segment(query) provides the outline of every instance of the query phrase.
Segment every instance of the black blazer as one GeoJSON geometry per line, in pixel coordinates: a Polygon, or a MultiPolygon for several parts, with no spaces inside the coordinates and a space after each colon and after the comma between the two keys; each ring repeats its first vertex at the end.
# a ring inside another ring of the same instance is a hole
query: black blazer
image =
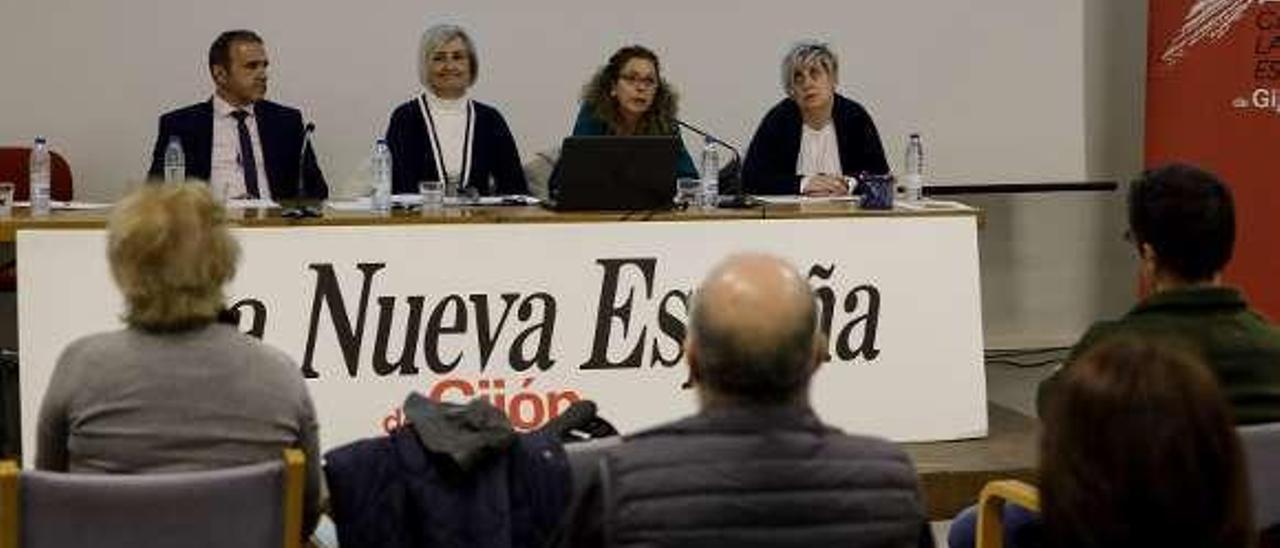
{"type": "MultiPolygon", "coordinates": [[[[300,110],[263,100],[253,104],[257,123],[267,181],[273,199],[296,198],[304,127],[300,110]]],[[[210,180],[213,131],[213,106],[210,100],[169,112],[160,117],[158,137],[155,143],[148,178],[153,180],[163,178],[164,154],[171,135],[179,136],[184,151],[187,177],[210,180]]],[[[328,198],[328,188],[322,173],[317,164],[312,147],[308,147],[302,168],[304,175],[306,197],[321,199],[328,198]]]]}
{"type": "MultiPolygon", "coordinates": [[[[474,132],[471,154],[471,167],[463,186],[475,188],[481,195],[529,194],[528,187],[514,139],[505,119],[495,108],[472,100],[475,109],[474,132]],[[491,176],[494,184],[491,191],[489,184],[491,176]]],[[[393,177],[392,192],[398,194],[415,194],[419,192],[418,182],[422,180],[439,180],[433,152],[430,148],[424,119],[416,98],[400,105],[393,111],[385,137],[393,158],[393,177]]]]}
{"type": "MultiPolygon", "coordinates": [[[[766,114],[757,129],[748,148],[743,169],[744,184],[748,193],[761,195],[798,194],[802,176],[796,174],[796,165],[800,149],[803,120],[798,105],[789,98],[781,101],[766,114]]],[[[834,98],[833,117],[842,171],[845,176],[855,176],[864,172],[883,174],[889,171],[878,133],[870,116],[860,104],[837,94],[834,98]]]]}

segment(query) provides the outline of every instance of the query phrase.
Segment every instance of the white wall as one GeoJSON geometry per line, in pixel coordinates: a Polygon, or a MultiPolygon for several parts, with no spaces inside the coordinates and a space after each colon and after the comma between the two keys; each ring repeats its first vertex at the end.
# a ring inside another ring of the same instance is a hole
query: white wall
{"type": "Polygon", "coordinates": [[[905,133],[923,131],[932,173],[939,179],[960,182],[1072,179],[1084,174],[1081,2],[1077,1],[1028,2],[1024,0],[809,0],[801,3],[649,0],[641,10],[620,2],[585,0],[518,2],[495,0],[324,2],[276,0],[86,2],[82,0],[7,0],[0,33],[6,75],[22,75],[1,85],[0,143],[19,144],[41,132],[70,157],[81,198],[112,200],[145,170],[159,112],[207,98],[211,89],[204,60],[209,43],[221,29],[251,27],[263,34],[272,60],[270,97],[303,108],[317,124],[317,142],[328,178],[342,182],[358,166],[395,105],[416,90],[415,50],[419,33],[429,23],[450,19],[474,31],[483,67],[473,96],[499,106],[512,126],[524,157],[559,143],[571,125],[580,86],[614,48],[634,41],[654,47],[663,59],[665,75],[683,93],[682,115],[745,147],[760,116],[779,98],[778,63],[789,42],[806,36],[827,39],[841,56],[843,89],[871,109],[895,167],[905,133]]]}
{"type": "Polygon", "coordinates": [[[1121,183],[1119,191],[1107,193],[1038,194],[1013,196],[973,196],[966,200],[984,210],[988,222],[981,234],[984,328],[988,348],[1071,345],[1093,320],[1120,316],[1135,300],[1136,259],[1132,247],[1124,243],[1126,182],[1141,170],[1144,117],[1147,2],[1139,0],[1084,0],[1083,40],[1084,66],[1083,70],[1086,174],[1092,180],[1114,180],[1121,183]]]}
{"type": "MultiPolygon", "coordinates": [[[[419,32],[430,23],[447,20],[468,26],[478,41],[482,66],[474,97],[498,106],[510,121],[524,156],[557,144],[570,127],[581,84],[615,47],[635,41],[654,47],[663,58],[665,75],[682,91],[682,115],[745,147],[762,113],[779,98],[778,62],[789,42],[801,37],[828,39],[841,56],[843,91],[869,107],[878,124],[893,167],[898,166],[905,133],[923,131],[931,176],[948,182],[1049,181],[1131,177],[1140,167],[1146,3],[1138,0],[812,0],[792,2],[648,0],[641,9],[613,1],[379,0],[359,2],[151,0],[147,1],[6,0],[0,22],[0,75],[0,144],[19,144],[42,132],[73,162],[79,198],[111,201],[145,170],[159,112],[206,98],[211,93],[204,58],[209,42],[223,29],[250,26],[265,36],[272,60],[270,97],[301,107],[318,123],[317,143],[328,178],[336,185],[351,177],[394,106],[416,89],[415,50],[419,32]]],[[[1118,314],[1132,302],[1131,261],[1117,237],[1123,220],[1122,194],[973,197],[988,212],[981,236],[985,333],[989,347],[1071,343],[1094,318],[1118,314]]]]}

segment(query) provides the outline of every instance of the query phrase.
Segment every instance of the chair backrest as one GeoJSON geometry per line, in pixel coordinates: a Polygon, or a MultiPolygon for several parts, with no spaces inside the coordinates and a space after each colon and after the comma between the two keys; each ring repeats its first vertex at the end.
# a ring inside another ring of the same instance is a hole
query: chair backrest
{"type": "Polygon", "coordinates": [[[19,471],[16,461],[6,460],[0,462],[0,548],[13,548],[17,547],[18,529],[18,479],[19,471]]]}
{"type": "Polygon", "coordinates": [[[271,548],[300,546],[304,457],[300,450],[288,449],[283,460],[212,471],[138,475],[71,474],[36,471],[17,472],[13,465],[0,466],[0,548],[33,548],[68,546],[125,547],[234,546],[271,548]]]}
{"type": "Polygon", "coordinates": [[[1004,546],[1004,524],[1002,518],[1002,513],[1006,503],[1013,503],[1033,512],[1040,512],[1039,493],[1036,487],[1018,480],[997,480],[986,483],[980,494],[975,544],[977,548],[1000,548],[1004,546]]]}
{"type": "Polygon", "coordinates": [[[621,443],[622,438],[617,436],[565,444],[564,448],[570,467],[570,475],[573,486],[573,496],[571,500],[576,500],[581,496],[593,474],[598,470],[600,460],[604,457],[605,450],[621,443]]]}
{"type": "MultiPolygon", "coordinates": [[[[27,147],[0,147],[0,181],[7,181],[15,183],[15,200],[24,201],[29,199],[29,161],[31,148],[27,147]]],[[[53,199],[59,201],[70,201],[73,197],[73,185],[71,169],[65,158],[55,151],[51,151],[51,194],[53,199]]]]}
{"type": "MultiPolygon", "coordinates": [[[[1237,431],[1241,440],[1247,468],[1254,513],[1254,523],[1257,530],[1264,531],[1280,526],[1280,422],[1237,427],[1237,431]]],[[[1014,481],[992,481],[984,488],[980,498],[977,543],[978,548],[995,548],[1003,545],[1003,531],[1000,516],[1000,509],[1007,500],[1039,512],[1038,493],[1034,487],[1014,481]]]]}
{"type": "Polygon", "coordinates": [[[1242,443],[1249,477],[1251,496],[1253,504],[1255,525],[1260,530],[1280,524],[1280,423],[1268,423],[1259,425],[1242,426],[1237,429],[1242,443]]]}
{"type": "Polygon", "coordinates": [[[549,183],[556,163],[559,157],[559,147],[538,152],[522,166],[529,189],[531,195],[543,200],[549,198],[549,183]]]}

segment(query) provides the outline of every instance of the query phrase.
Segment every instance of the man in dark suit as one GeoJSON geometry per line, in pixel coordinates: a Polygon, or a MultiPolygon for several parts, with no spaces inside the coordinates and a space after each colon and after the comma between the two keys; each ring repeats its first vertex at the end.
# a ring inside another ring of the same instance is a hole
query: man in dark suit
{"type": "Polygon", "coordinates": [[[149,178],[156,179],[163,177],[164,155],[171,138],[178,138],[185,154],[187,177],[209,181],[216,191],[232,198],[286,199],[299,197],[300,187],[304,197],[322,199],[328,196],[327,186],[309,145],[303,158],[304,124],[299,110],[265,100],[268,60],[263,41],[256,33],[245,29],[223,32],[210,46],[208,62],[216,92],[209,100],[164,114],[160,119],[158,136],[154,146],[149,178]]]}

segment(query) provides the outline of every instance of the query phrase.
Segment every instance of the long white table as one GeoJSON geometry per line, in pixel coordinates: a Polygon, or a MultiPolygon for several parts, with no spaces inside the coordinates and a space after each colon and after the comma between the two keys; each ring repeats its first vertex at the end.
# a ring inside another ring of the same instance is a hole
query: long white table
{"type": "MultiPolygon", "coordinates": [[[[295,222],[262,210],[235,213],[233,222],[244,251],[238,275],[227,291],[231,304],[242,312],[241,327],[292,355],[306,376],[319,413],[325,449],[378,433],[402,420],[397,407],[411,390],[452,402],[483,396],[505,411],[519,428],[534,428],[577,399],[595,399],[605,417],[626,433],[694,411],[693,394],[679,387],[685,379],[681,350],[689,294],[712,264],[736,251],[765,251],[789,258],[808,276],[818,296],[822,324],[829,330],[832,361],[822,366],[813,384],[813,403],[824,420],[849,431],[876,434],[905,442],[981,437],[987,432],[976,235],[979,212],[963,207],[869,213],[845,203],[776,205],[744,211],[562,214],[529,207],[452,209],[438,215],[333,213],[324,219],[295,222]]],[[[76,212],[36,220],[22,215],[0,222],[0,240],[16,234],[19,275],[19,315],[24,446],[32,449],[39,403],[60,349],[82,334],[120,328],[121,299],[112,284],[105,258],[103,212],[76,212]]]]}

